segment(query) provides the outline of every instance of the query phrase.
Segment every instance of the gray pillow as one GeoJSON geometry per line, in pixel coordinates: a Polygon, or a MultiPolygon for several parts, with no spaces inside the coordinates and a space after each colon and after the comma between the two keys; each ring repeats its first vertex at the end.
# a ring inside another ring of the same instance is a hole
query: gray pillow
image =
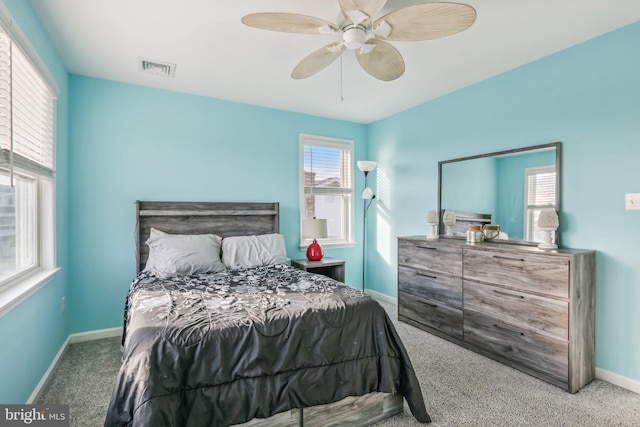
{"type": "Polygon", "coordinates": [[[226,268],[220,259],[221,237],[213,234],[185,235],[169,234],[151,227],[150,236],[146,243],[149,248],[149,257],[144,271],[148,271],[160,278],[164,278],[177,275],[187,275],[203,273],[225,272],[226,268]]]}
{"type": "Polygon", "coordinates": [[[265,234],[256,236],[237,236],[224,238],[222,242],[222,260],[224,265],[229,269],[250,268],[277,264],[288,263],[289,259],[286,254],[284,237],[280,234],[265,234]]]}

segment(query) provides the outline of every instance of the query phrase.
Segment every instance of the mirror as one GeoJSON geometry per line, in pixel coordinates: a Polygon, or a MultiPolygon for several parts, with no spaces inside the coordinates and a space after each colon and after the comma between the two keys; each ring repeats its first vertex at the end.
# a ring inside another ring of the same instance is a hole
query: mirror
{"type": "MultiPolygon", "coordinates": [[[[442,237],[464,238],[469,225],[495,224],[500,226],[500,234],[491,241],[526,244],[536,244],[543,241],[543,234],[537,224],[538,216],[542,210],[553,208],[559,213],[560,189],[560,142],[553,143],[442,161],[438,163],[439,182],[438,195],[438,211],[440,215],[439,232],[442,237]],[[443,216],[446,211],[455,211],[456,225],[446,227],[443,221],[443,216]]],[[[559,244],[559,233],[557,229],[553,238],[555,243],[559,244]]]]}

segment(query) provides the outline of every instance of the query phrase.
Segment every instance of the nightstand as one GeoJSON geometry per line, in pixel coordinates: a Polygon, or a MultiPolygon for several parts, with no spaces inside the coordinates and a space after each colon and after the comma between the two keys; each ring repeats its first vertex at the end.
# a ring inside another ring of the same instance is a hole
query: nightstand
{"type": "Polygon", "coordinates": [[[324,275],[344,283],[345,266],[345,262],[346,261],[328,257],[324,257],[321,261],[312,261],[305,259],[292,260],[291,265],[301,270],[324,275]]]}

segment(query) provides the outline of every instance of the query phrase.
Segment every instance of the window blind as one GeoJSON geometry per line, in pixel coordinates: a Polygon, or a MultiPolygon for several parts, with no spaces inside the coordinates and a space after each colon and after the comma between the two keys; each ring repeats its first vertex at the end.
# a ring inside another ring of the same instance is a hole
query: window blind
{"type": "Polygon", "coordinates": [[[555,172],[536,172],[534,169],[533,173],[527,173],[527,190],[527,206],[540,206],[555,205],[556,199],[556,176],[555,172]]]}
{"type": "Polygon", "coordinates": [[[306,192],[312,192],[316,194],[338,193],[351,192],[352,188],[352,168],[351,149],[345,148],[338,145],[334,146],[325,144],[324,146],[310,145],[304,145],[304,162],[305,184],[306,192]]]}
{"type": "Polygon", "coordinates": [[[55,166],[54,143],[55,96],[44,79],[3,27],[0,27],[0,166],[7,168],[17,167],[26,171],[50,177],[54,176],[55,166]]]}

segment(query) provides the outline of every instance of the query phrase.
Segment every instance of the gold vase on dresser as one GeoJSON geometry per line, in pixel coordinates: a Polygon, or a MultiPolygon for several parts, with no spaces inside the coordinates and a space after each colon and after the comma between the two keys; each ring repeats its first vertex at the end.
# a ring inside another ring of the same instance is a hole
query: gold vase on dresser
{"type": "Polygon", "coordinates": [[[562,249],[545,251],[536,247],[492,242],[470,244],[463,240],[450,239],[430,240],[420,236],[398,238],[398,319],[539,378],[574,393],[595,378],[595,251],[562,249]]]}

